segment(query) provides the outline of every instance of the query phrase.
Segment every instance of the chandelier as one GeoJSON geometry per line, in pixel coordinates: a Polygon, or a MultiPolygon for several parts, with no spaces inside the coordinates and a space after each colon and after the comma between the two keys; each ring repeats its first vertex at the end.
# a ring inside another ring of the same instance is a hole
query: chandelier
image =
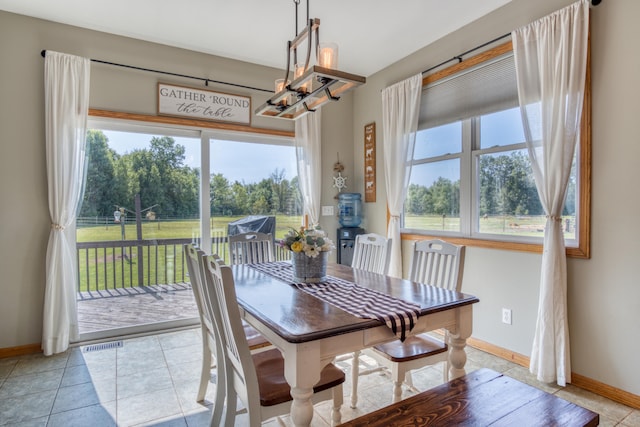
{"type": "Polygon", "coordinates": [[[295,5],[296,33],[294,39],[287,42],[287,63],[284,78],[275,81],[275,94],[255,111],[256,115],[261,116],[289,119],[295,119],[307,113],[312,112],[328,102],[339,100],[341,95],[366,82],[364,77],[337,70],[338,54],[338,46],[334,43],[320,43],[319,38],[320,19],[315,18],[309,19],[309,0],[307,0],[307,25],[302,31],[298,32],[298,6],[301,0],[293,0],[295,5]],[[298,49],[306,40],[306,55],[303,62],[298,61],[298,49]],[[291,65],[293,65],[293,80],[290,80],[291,65]],[[315,53],[314,63],[312,63],[311,52],[315,53]]]}

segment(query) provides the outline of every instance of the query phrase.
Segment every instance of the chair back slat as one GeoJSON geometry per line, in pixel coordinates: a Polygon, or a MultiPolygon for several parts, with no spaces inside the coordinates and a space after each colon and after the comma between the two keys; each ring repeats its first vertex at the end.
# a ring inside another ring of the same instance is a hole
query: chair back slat
{"type": "Polygon", "coordinates": [[[458,291],[461,291],[464,263],[465,246],[456,245],[437,239],[436,239],[434,240],[426,240],[415,242],[413,250],[410,270],[409,275],[409,280],[458,291]]]}
{"type": "Polygon", "coordinates": [[[247,232],[235,235],[229,237],[229,241],[230,263],[234,265],[238,264],[259,263],[273,262],[275,260],[273,244],[274,245],[272,234],[257,232],[247,232]]]}
{"type": "Polygon", "coordinates": [[[367,234],[361,234],[356,236],[354,247],[353,257],[351,267],[357,269],[364,270],[380,274],[386,274],[387,272],[390,259],[390,252],[391,240],[379,235],[372,233],[367,234]]]}

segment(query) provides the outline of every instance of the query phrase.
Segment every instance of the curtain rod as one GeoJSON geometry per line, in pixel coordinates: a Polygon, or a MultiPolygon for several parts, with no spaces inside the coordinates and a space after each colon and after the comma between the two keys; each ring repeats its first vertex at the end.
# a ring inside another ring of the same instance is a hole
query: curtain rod
{"type": "MultiPolygon", "coordinates": [[[[143,71],[173,76],[197,80],[205,82],[205,86],[208,86],[209,82],[233,86],[236,87],[265,92],[274,93],[274,91],[260,88],[233,83],[215,80],[211,79],[170,72],[152,69],[117,63],[94,59],[90,59],[90,61],[103,64],[143,71]]],[[[40,55],[44,58],[46,54],[46,50],[42,50],[40,55]]]]}
{"type": "Polygon", "coordinates": [[[460,62],[464,61],[462,57],[468,54],[498,41],[510,36],[512,33],[508,33],[484,43],[462,53],[457,55],[450,59],[444,61],[421,72],[425,74],[450,62],[456,60],[460,62]]]}
{"type": "MultiPolygon", "coordinates": [[[[512,34],[508,33],[473,48],[455,56],[452,58],[444,61],[421,72],[421,74],[425,74],[446,64],[457,59],[458,63],[463,61],[463,56],[487,46],[498,41],[508,37],[512,34]]],[[[602,0],[591,0],[591,6],[598,6],[602,0]]]]}

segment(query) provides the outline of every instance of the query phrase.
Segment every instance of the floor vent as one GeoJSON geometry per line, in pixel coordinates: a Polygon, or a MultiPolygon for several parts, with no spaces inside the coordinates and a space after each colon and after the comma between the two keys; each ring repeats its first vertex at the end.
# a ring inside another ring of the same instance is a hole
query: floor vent
{"type": "Polygon", "coordinates": [[[123,343],[122,339],[117,341],[103,343],[92,345],[85,346],[82,351],[85,353],[99,351],[114,348],[123,347],[123,343]]]}

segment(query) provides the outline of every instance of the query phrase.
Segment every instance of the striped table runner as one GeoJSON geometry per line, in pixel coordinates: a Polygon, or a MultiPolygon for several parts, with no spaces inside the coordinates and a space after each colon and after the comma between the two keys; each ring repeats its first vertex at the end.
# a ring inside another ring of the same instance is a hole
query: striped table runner
{"type": "Polygon", "coordinates": [[[328,275],[324,282],[316,283],[296,283],[293,278],[292,265],[287,261],[259,264],[248,264],[248,266],[294,286],[303,291],[339,308],[356,317],[368,319],[377,319],[386,324],[401,341],[405,340],[407,332],[413,329],[419,315],[419,305],[395,298],[380,292],[360,286],[352,282],[328,275]]]}

